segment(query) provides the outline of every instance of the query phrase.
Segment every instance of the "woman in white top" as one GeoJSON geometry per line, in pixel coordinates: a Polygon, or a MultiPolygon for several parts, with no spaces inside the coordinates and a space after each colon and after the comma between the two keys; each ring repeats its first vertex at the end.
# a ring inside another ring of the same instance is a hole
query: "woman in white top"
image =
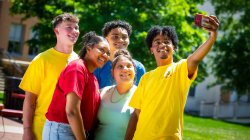
{"type": "Polygon", "coordinates": [[[101,102],[97,118],[98,116],[99,123],[95,132],[95,140],[123,140],[125,135],[127,126],[130,118],[130,114],[134,111],[133,108],[129,107],[128,104],[134,92],[137,87],[134,84],[134,80],[136,69],[131,57],[128,51],[124,49],[120,49],[115,54],[115,58],[112,63],[112,75],[115,79],[116,85],[104,87],[101,91],[101,102]]]}

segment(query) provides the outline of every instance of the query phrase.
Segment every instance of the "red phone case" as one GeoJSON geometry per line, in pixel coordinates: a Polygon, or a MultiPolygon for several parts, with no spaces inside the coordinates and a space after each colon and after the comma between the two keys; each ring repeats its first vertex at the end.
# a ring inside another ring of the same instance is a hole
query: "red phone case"
{"type": "Polygon", "coordinates": [[[195,25],[196,25],[200,27],[202,27],[202,18],[203,18],[202,14],[196,14],[194,19],[195,25]]]}
{"type": "Polygon", "coordinates": [[[211,27],[210,23],[209,22],[208,24],[209,20],[205,15],[200,14],[196,14],[194,19],[195,25],[196,25],[200,27],[210,28],[211,27]]]}

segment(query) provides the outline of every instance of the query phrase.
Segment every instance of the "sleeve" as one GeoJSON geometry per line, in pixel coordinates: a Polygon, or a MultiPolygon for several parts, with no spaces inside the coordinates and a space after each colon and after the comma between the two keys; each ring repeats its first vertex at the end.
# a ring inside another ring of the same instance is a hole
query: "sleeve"
{"type": "Polygon", "coordinates": [[[136,79],[135,83],[137,87],[139,83],[142,76],[143,75],[144,75],[146,71],[144,65],[138,61],[134,60],[134,62],[136,66],[136,79]]]}
{"type": "Polygon", "coordinates": [[[198,67],[196,70],[194,74],[190,79],[188,76],[188,70],[187,63],[187,59],[184,59],[178,62],[178,67],[180,68],[178,68],[180,76],[180,80],[181,78],[180,82],[182,93],[189,93],[185,90],[188,90],[191,84],[195,79],[197,76],[198,67]]]}
{"type": "Polygon", "coordinates": [[[28,67],[25,73],[19,86],[19,87],[25,91],[27,91],[33,93],[37,95],[39,95],[41,88],[41,84],[43,80],[44,76],[44,64],[43,60],[39,54],[36,58],[34,58],[28,67]]]}
{"type": "Polygon", "coordinates": [[[190,79],[188,76],[188,72],[187,59],[184,59],[179,62],[180,68],[180,72],[182,75],[180,76],[186,78],[189,82],[193,82],[197,76],[198,68],[198,66],[194,74],[190,79]]]}
{"type": "Polygon", "coordinates": [[[142,77],[137,88],[136,89],[129,103],[129,106],[133,108],[139,109],[143,108],[142,107],[143,102],[142,101],[144,91],[143,93],[143,91],[144,87],[143,89],[144,84],[143,84],[145,80],[145,75],[143,76],[142,77]]]}
{"type": "Polygon", "coordinates": [[[59,84],[61,88],[62,89],[65,96],[69,93],[72,92],[76,93],[79,98],[82,99],[83,94],[85,85],[86,85],[87,81],[86,71],[79,70],[76,65],[70,66],[72,65],[68,66],[62,74],[61,73],[59,84]],[[62,81],[61,79],[62,77],[62,81]]]}

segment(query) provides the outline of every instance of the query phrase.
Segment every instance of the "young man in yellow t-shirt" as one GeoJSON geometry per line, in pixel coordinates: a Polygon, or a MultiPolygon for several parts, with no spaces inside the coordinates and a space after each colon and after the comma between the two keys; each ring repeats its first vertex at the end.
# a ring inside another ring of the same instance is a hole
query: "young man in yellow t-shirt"
{"type": "Polygon", "coordinates": [[[156,60],[157,68],[143,75],[137,88],[131,100],[129,105],[135,109],[134,113],[131,116],[128,126],[125,139],[144,140],[179,140],[183,139],[183,117],[184,107],[186,102],[188,90],[192,82],[196,77],[198,64],[206,55],[216,40],[217,36],[217,30],[219,26],[219,20],[214,16],[207,16],[208,20],[208,27],[203,27],[210,32],[210,36],[207,41],[200,46],[197,50],[186,59],[181,60],[177,63],[173,62],[173,54],[177,47],[178,42],[178,38],[174,27],[168,26],[154,26],[149,30],[146,38],[146,42],[150,50],[151,54],[153,54],[156,60]]]}
{"type": "Polygon", "coordinates": [[[24,131],[23,138],[25,140],[41,140],[43,127],[45,120],[45,114],[51,101],[54,90],[59,76],[62,70],[66,67],[67,63],[73,60],[78,58],[77,54],[73,51],[73,47],[77,40],[79,35],[79,25],[78,27],[79,20],[76,16],[68,13],[64,13],[54,18],[52,22],[54,30],[57,40],[55,47],[49,49],[37,55],[32,61],[25,73],[19,87],[25,91],[25,98],[23,106],[23,127],[24,131]]]}

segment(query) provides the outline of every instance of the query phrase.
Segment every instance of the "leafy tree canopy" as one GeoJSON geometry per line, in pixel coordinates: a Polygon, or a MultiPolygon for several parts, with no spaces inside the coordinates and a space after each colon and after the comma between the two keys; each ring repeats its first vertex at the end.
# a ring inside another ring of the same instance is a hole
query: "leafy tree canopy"
{"type": "Polygon", "coordinates": [[[222,31],[223,35],[218,39],[217,43],[217,47],[213,47],[216,54],[213,58],[215,63],[213,65],[213,70],[217,79],[216,84],[221,84],[228,88],[237,90],[238,94],[245,94],[249,92],[250,86],[250,81],[249,83],[250,75],[250,16],[250,0],[239,0],[235,1],[233,0],[229,0],[222,2],[219,0],[210,0],[215,7],[216,16],[217,14],[221,22],[220,30],[222,31]]]}
{"type": "MultiPolygon", "coordinates": [[[[12,13],[18,13],[26,15],[26,17],[37,17],[40,19],[40,23],[35,26],[34,29],[38,34],[38,38],[35,38],[29,41],[31,47],[34,45],[39,45],[41,51],[51,47],[55,44],[55,36],[52,29],[51,22],[52,19],[59,14],[66,12],[76,14],[80,19],[80,27],[81,35],[91,30],[93,30],[100,34],[103,26],[105,22],[118,19],[124,20],[130,23],[134,29],[130,39],[129,49],[134,58],[142,62],[148,70],[153,69],[156,65],[153,57],[145,45],[144,41],[147,32],[152,25],[171,25],[175,26],[180,40],[178,50],[175,55],[175,61],[186,57],[196,49],[204,40],[207,36],[207,32],[195,27],[193,23],[193,16],[199,12],[196,5],[203,3],[203,0],[138,0],[140,1],[128,0],[121,1],[115,0],[42,0],[13,0],[11,9],[12,13]]],[[[198,81],[202,81],[207,74],[205,70],[205,64],[200,64],[199,71],[198,81]]],[[[80,46],[76,46],[75,50],[79,50],[80,46]]]]}

